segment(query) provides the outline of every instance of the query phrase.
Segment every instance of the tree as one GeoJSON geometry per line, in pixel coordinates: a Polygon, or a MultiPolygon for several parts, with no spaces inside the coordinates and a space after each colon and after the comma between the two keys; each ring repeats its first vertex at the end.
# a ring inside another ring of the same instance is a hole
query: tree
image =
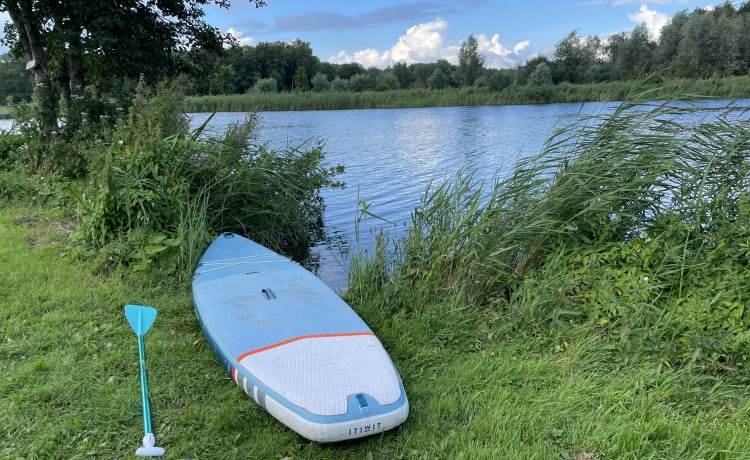
{"type": "Polygon", "coordinates": [[[705,10],[696,10],[691,16],[683,28],[684,35],[679,44],[675,62],[676,68],[682,77],[707,77],[714,73],[725,75],[731,74],[741,67],[738,60],[740,54],[739,29],[741,25],[737,23],[733,17],[705,10]]]}
{"type": "Polygon", "coordinates": [[[310,84],[307,73],[304,66],[298,66],[294,74],[292,82],[292,88],[297,91],[306,91],[310,89],[310,84]]]}
{"type": "Polygon", "coordinates": [[[539,102],[547,102],[552,94],[552,83],[553,85],[552,71],[549,65],[544,62],[540,62],[534,69],[528,77],[526,89],[526,95],[539,102]]]}
{"type": "Polygon", "coordinates": [[[431,76],[427,80],[428,84],[431,89],[443,89],[448,87],[450,83],[449,77],[438,67],[436,67],[433,72],[431,76]]]}
{"type": "Polygon", "coordinates": [[[376,76],[376,90],[381,91],[396,90],[400,88],[400,84],[396,75],[391,71],[385,71],[376,76]]]}
{"type": "Polygon", "coordinates": [[[366,71],[362,65],[358,63],[347,63],[338,65],[337,76],[345,80],[350,80],[354,75],[366,73],[366,71]]]}
{"type": "Polygon", "coordinates": [[[394,64],[392,69],[393,73],[396,77],[399,83],[399,88],[408,88],[412,84],[413,80],[413,76],[411,71],[407,65],[403,62],[399,62],[394,64]]]}
{"type": "Polygon", "coordinates": [[[553,82],[552,77],[552,72],[549,66],[544,62],[540,62],[534,69],[530,74],[527,80],[527,85],[529,86],[538,87],[551,86],[553,82]]]}
{"type": "Polygon", "coordinates": [[[434,63],[430,64],[426,63],[414,63],[409,65],[409,69],[412,74],[413,78],[413,83],[411,84],[421,87],[428,87],[429,85],[428,80],[431,76],[434,71],[436,66],[434,63]]]}
{"type": "Polygon", "coordinates": [[[264,93],[276,93],[278,90],[278,83],[276,79],[272,78],[265,78],[258,80],[253,89],[257,92],[264,93]]]}
{"type": "Polygon", "coordinates": [[[372,89],[368,75],[359,73],[354,75],[348,79],[350,89],[356,92],[360,92],[372,89]]]}
{"type": "Polygon", "coordinates": [[[484,75],[478,78],[475,82],[476,86],[488,88],[493,91],[501,91],[510,85],[512,72],[507,69],[487,69],[484,75]]]}
{"type": "MultiPolygon", "coordinates": [[[[293,89],[300,90],[308,90],[310,86],[309,78],[317,72],[320,61],[313,53],[310,43],[296,39],[286,45],[285,54],[287,61],[287,72],[292,72],[292,77],[293,89]]],[[[292,85],[287,86],[292,90],[292,85]]],[[[285,85],[291,82],[285,81],[285,85]]]]}
{"type": "Polygon", "coordinates": [[[0,104],[10,101],[16,101],[29,100],[31,95],[32,87],[30,71],[25,70],[25,61],[14,58],[8,53],[0,54],[0,104]]]}
{"type": "MultiPolygon", "coordinates": [[[[254,85],[262,76],[262,68],[255,58],[252,47],[248,46],[240,46],[238,47],[231,47],[224,50],[216,56],[217,63],[210,67],[201,66],[191,73],[191,80],[200,79],[202,73],[210,73],[215,66],[224,65],[230,65],[233,69],[236,75],[235,86],[235,92],[242,93],[252,89],[254,85]]],[[[191,56],[196,53],[190,52],[191,56]]]]}
{"type": "Polygon", "coordinates": [[[312,88],[315,92],[327,91],[331,88],[331,83],[328,79],[327,74],[320,72],[315,74],[311,80],[312,88]]]}
{"type": "Polygon", "coordinates": [[[331,81],[331,89],[334,91],[347,91],[350,89],[349,80],[347,79],[343,79],[337,76],[331,81]]]}
{"type": "Polygon", "coordinates": [[[461,44],[458,57],[459,63],[457,73],[457,79],[462,86],[471,86],[482,72],[484,65],[484,57],[478,51],[478,43],[473,35],[469,35],[466,41],[461,44]]]}
{"type": "Polygon", "coordinates": [[[516,67],[513,77],[513,84],[518,85],[525,85],[530,75],[538,65],[543,63],[551,69],[552,68],[552,64],[545,55],[537,55],[527,61],[525,65],[516,67]]]}
{"type": "Polygon", "coordinates": [[[309,43],[296,39],[289,43],[280,41],[272,42],[262,42],[254,47],[243,47],[242,57],[236,60],[236,70],[241,79],[243,75],[253,75],[252,81],[256,81],[260,78],[273,78],[278,81],[281,90],[307,90],[310,86],[309,78],[319,72],[320,62],[313,54],[309,43]]]}
{"type": "Polygon", "coordinates": [[[655,66],[664,69],[669,68],[672,64],[678,53],[680,43],[684,36],[684,27],[689,20],[688,12],[684,10],[675,14],[670,23],[663,27],[660,34],[657,47],[654,54],[655,66]]]}
{"type": "Polygon", "coordinates": [[[579,36],[577,32],[573,31],[564,39],[556,45],[554,53],[554,62],[558,80],[574,83],[581,83],[588,68],[596,63],[596,59],[601,43],[597,36],[592,36],[585,39],[579,36]]]}
{"type": "Polygon", "coordinates": [[[231,65],[221,65],[212,74],[209,83],[209,93],[213,95],[223,95],[235,93],[235,81],[237,77],[236,73],[231,65]]]}
{"type": "MultiPolygon", "coordinates": [[[[136,0],[100,1],[80,0],[0,0],[0,11],[9,13],[13,26],[6,30],[4,41],[19,56],[25,57],[34,78],[40,120],[48,137],[57,129],[57,95],[62,95],[68,125],[75,124],[77,111],[74,106],[84,98],[86,87],[93,84],[100,94],[116,89],[116,82],[123,78],[132,78],[142,75],[148,80],[154,81],[171,73],[175,70],[174,50],[195,48],[220,49],[226,38],[217,29],[205,23],[202,6],[211,4],[227,8],[231,0],[151,0],[147,2],[136,0]]],[[[258,7],[265,4],[265,0],[250,0],[258,7]]]]}
{"type": "Polygon", "coordinates": [[[621,80],[625,80],[637,77],[639,75],[650,72],[654,61],[654,55],[655,43],[650,41],[649,34],[646,26],[642,24],[633,29],[630,33],[619,33],[611,37],[606,49],[610,62],[612,76],[621,80]]]}
{"type": "Polygon", "coordinates": [[[445,59],[439,59],[434,65],[435,68],[440,69],[444,73],[447,78],[449,88],[450,87],[454,87],[458,85],[455,79],[455,76],[457,72],[457,68],[445,59]]]}

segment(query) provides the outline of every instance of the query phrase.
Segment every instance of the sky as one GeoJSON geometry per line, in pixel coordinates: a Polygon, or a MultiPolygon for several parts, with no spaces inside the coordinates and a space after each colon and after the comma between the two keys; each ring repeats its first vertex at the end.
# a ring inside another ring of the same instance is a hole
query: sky
{"type": "MultiPolygon", "coordinates": [[[[249,0],[232,0],[230,9],[220,9],[214,6],[206,7],[206,21],[224,32],[232,33],[242,45],[254,45],[261,42],[289,42],[299,39],[310,44],[314,55],[324,62],[339,63],[357,62],[366,67],[386,68],[400,61],[409,64],[419,62],[432,63],[442,58],[456,65],[461,44],[472,34],[477,40],[479,51],[485,58],[485,66],[492,68],[511,68],[538,55],[551,56],[556,44],[575,30],[580,36],[596,35],[603,40],[616,33],[629,31],[644,23],[655,39],[662,28],[677,11],[711,7],[709,0],[451,0],[414,1],[380,0],[355,1],[351,0],[266,0],[266,6],[257,9],[249,0]]],[[[7,13],[0,13],[0,24],[8,20],[7,13]]]]}
{"type": "Polygon", "coordinates": [[[265,42],[301,40],[310,44],[313,52],[321,61],[335,63],[357,62],[366,67],[385,68],[396,63],[435,62],[440,58],[456,64],[461,44],[472,34],[477,40],[479,51],[485,58],[485,66],[493,68],[511,68],[538,55],[550,56],[556,44],[575,30],[580,36],[596,35],[603,39],[618,32],[629,31],[644,23],[655,39],[661,29],[678,11],[712,7],[708,1],[674,0],[444,0],[422,1],[373,0],[365,1],[339,0],[318,1],[302,0],[267,0],[266,7],[256,8],[247,1],[234,0],[229,11],[211,7],[206,10],[208,23],[232,34],[243,44],[250,45],[265,42]]]}

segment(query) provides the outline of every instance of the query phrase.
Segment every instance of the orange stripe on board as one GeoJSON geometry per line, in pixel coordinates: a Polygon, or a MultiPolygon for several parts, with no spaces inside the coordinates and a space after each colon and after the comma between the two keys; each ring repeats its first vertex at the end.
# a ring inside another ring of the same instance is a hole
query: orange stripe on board
{"type": "Polygon", "coordinates": [[[241,361],[245,358],[249,356],[298,341],[307,339],[326,338],[361,336],[374,336],[374,333],[370,332],[351,332],[349,333],[341,333],[319,334],[299,336],[270,345],[246,352],[242,354],[237,358],[237,362],[241,361]]]}

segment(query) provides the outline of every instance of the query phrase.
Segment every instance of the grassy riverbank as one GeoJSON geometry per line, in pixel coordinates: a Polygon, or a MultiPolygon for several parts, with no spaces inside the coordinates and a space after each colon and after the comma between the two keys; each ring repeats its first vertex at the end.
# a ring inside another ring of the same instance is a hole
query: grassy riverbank
{"type": "Polygon", "coordinates": [[[155,305],[160,313],[146,340],[154,429],[169,458],[461,458],[559,458],[582,459],[625,458],[741,458],[750,450],[747,381],[731,371],[712,375],[694,366],[672,368],[633,351],[625,360],[615,359],[597,337],[579,333],[562,340],[510,331],[492,310],[465,310],[460,316],[448,310],[418,304],[394,314],[375,302],[353,304],[383,340],[401,372],[411,403],[410,417],[400,429],[376,437],[341,445],[323,446],[301,440],[256,406],[232,383],[208,349],[193,311],[187,282],[121,274],[107,277],[96,275],[93,263],[64,256],[70,225],[62,212],[13,205],[0,211],[0,260],[2,328],[0,394],[0,455],[4,458],[131,458],[142,437],[136,340],[122,313],[124,303],[155,305]]]}
{"type": "Polygon", "coordinates": [[[304,441],[270,417],[233,384],[209,350],[191,306],[189,274],[131,270],[116,266],[104,274],[94,257],[74,258],[69,234],[75,224],[68,208],[28,204],[37,194],[9,194],[0,213],[0,333],[0,458],[131,458],[142,437],[136,338],[123,318],[124,303],[155,305],[160,313],[146,339],[154,431],[169,458],[486,458],[599,460],[609,458],[745,459],[750,451],[750,411],[747,344],[750,338],[748,247],[750,239],[749,130],[746,120],[721,119],[696,125],[694,112],[666,103],[623,107],[553,133],[540,155],[521,160],[514,172],[481,192],[468,174],[428,191],[403,240],[391,241],[385,233],[366,259],[355,255],[347,299],[379,336],[400,370],[411,405],[410,417],[400,429],[356,442],[325,446],[304,441]]]}
{"type": "Polygon", "coordinates": [[[650,84],[640,80],[624,82],[596,83],[580,85],[566,83],[542,87],[512,86],[500,91],[492,91],[486,88],[472,88],[433,90],[426,89],[358,92],[340,91],[312,92],[290,92],[270,93],[250,92],[243,94],[191,97],[186,98],[185,109],[189,112],[231,112],[366,109],[456,106],[470,106],[600,101],[621,101],[650,87],[655,99],[668,99],[679,89],[689,88],[690,92],[709,97],[732,99],[750,97],[750,77],[744,76],[691,81],[686,80],[656,81],[650,84]]]}

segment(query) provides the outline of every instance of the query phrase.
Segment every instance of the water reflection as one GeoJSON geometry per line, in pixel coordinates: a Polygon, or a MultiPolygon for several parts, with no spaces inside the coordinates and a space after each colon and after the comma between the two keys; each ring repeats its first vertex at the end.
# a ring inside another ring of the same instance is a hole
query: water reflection
{"type": "Polygon", "coordinates": [[[5,131],[11,131],[13,128],[13,120],[11,119],[0,119],[0,132],[5,131]]]}

